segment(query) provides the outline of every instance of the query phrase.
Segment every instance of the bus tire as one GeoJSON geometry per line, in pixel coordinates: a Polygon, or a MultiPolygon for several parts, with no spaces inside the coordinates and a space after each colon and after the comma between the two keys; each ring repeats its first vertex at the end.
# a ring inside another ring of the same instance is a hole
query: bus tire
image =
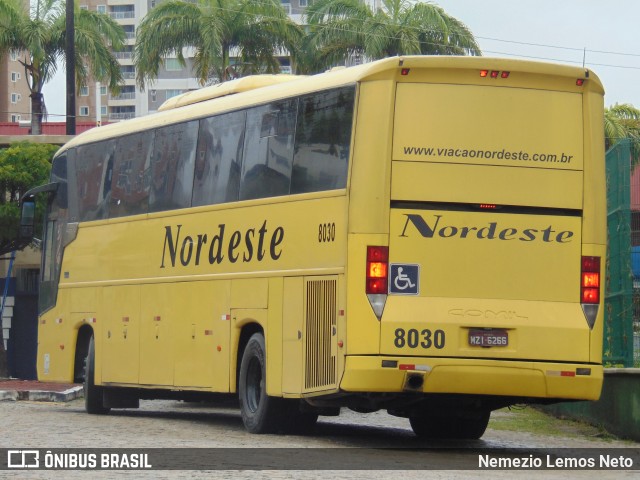
{"type": "Polygon", "coordinates": [[[92,335],[89,342],[88,352],[85,363],[85,375],[83,387],[85,402],[85,409],[88,414],[107,414],[110,410],[110,408],[105,407],[103,401],[103,387],[96,386],[94,382],[95,358],[95,351],[94,338],[92,335]]]}
{"type": "Polygon", "coordinates": [[[490,410],[482,410],[478,411],[446,412],[434,412],[434,414],[410,416],[409,418],[411,426],[414,432],[418,437],[426,439],[477,439],[481,438],[485,431],[489,422],[490,414],[490,410]]]}
{"type": "Polygon", "coordinates": [[[266,361],[264,336],[260,333],[255,333],[250,338],[244,350],[241,361],[238,387],[241,415],[245,427],[250,433],[261,434],[274,432],[281,426],[284,415],[284,401],[280,398],[268,396],[266,392],[266,361]]]}

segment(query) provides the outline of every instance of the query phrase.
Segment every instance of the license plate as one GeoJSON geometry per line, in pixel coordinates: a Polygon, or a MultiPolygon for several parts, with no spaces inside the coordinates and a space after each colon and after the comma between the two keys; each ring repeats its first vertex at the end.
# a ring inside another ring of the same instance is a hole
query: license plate
{"type": "Polygon", "coordinates": [[[498,329],[469,329],[469,344],[472,346],[490,347],[499,346],[508,346],[508,334],[506,330],[498,329]]]}

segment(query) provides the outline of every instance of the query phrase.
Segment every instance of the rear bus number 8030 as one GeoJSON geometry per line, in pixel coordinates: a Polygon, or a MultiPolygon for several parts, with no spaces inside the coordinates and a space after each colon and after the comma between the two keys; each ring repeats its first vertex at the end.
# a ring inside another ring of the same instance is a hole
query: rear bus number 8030
{"type": "Polygon", "coordinates": [[[406,330],[398,327],[395,331],[394,345],[398,348],[403,348],[407,346],[410,348],[416,348],[420,347],[427,349],[434,347],[437,349],[442,349],[445,345],[445,332],[442,330],[437,330],[433,331],[429,329],[424,329],[420,331],[416,329],[412,329],[406,330]]]}

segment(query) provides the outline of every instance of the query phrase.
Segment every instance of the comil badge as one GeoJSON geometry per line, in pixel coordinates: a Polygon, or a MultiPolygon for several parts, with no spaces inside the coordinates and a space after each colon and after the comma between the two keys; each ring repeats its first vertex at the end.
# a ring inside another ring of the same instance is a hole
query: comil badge
{"type": "Polygon", "coordinates": [[[389,287],[389,292],[392,294],[409,295],[419,295],[419,273],[420,267],[416,264],[390,264],[389,287]]]}

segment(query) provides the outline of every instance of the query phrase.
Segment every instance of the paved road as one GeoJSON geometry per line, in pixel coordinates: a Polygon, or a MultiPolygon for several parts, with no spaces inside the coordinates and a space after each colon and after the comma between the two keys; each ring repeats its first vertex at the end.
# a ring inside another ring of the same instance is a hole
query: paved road
{"type": "MultiPolygon", "coordinates": [[[[395,447],[400,448],[418,448],[435,446],[415,438],[406,419],[389,416],[385,412],[363,415],[346,410],[338,417],[322,417],[314,433],[307,436],[281,435],[250,435],[245,431],[236,408],[169,401],[142,401],[140,410],[121,410],[106,416],[87,415],[84,411],[82,399],[67,403],[0,402],[0,448],[154,448],[189,447],[198,448],[237,447],[245,449],[266,447],[365,448],[395,447]]],[[[474,471],[390,471],[379,473],[364,471],[325,472],[323,476],[334,478],[368,478],[384,476],[385,480],[395,478],[406,480],[421,478],[594,478],[603,479],[637,478],[637,473],[616,471],[528,471],[524,472],[474,471]]],[[[132,478],[318,478],[318,471],[224,471],[202,472],[195,471],[109,472],[0,472],[0,478],[97,478],[112,479],[127,474],[132,478]]],[[[537,448],[553,449],[562,447],[597,448],[640,447],[627,442],[557,436],[537,435],[525,432],[510,432],[491,428],[491,424],[482,440],[470,442],[448,442],[446,446],[458,448],[496,448],[500,449],[537,448]]],[[[461,457],[454,451],[430,452],[409,452],[402,455],[427,455],[437,465],[458,465],[461,457]]],[[[387,455],[390,462],[397,453],[377,450],[374,455],[387,455]]]]}

